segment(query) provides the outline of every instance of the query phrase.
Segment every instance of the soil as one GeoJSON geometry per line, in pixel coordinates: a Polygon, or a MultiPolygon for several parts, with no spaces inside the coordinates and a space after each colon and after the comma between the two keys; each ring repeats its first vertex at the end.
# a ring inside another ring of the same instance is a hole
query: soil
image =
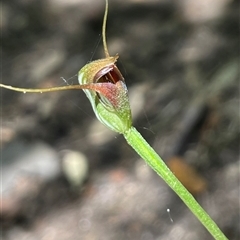
{"type": "MultiPolygon", "coordinates": [[[[114,239],[149,240],[182,239],[186,240],[213,239],[210,235],[170,188],[145,163],[127,144],[122,136],[107,129],[96,120],[88,100],[82,91],[69,91],[46,93],[25,94],[1,89],[1,146],[2,184],[1,223],[3,240],[109,240],[114,239]]],[[[107,27],[107,41],[111,55],[119,54],[118,66],[124,76],[128,89],[133,118],[133,124],[160,155],[216,222],[229,239],[235,240],[240,239],[239,188],[239,11],[239,2],[234,0],[202,1],[131,0],[127,1],[110,0],[107,27]]],[[[2,47],[1,82],[8,85],[27,88],[44,88],[78,84],[77,73],[88,62],[103,57],[101,31],[104,8],[104,1],[82,0],[75,1],[59,0],[12,0],[2,2],[1,42],[2,47]]]]}

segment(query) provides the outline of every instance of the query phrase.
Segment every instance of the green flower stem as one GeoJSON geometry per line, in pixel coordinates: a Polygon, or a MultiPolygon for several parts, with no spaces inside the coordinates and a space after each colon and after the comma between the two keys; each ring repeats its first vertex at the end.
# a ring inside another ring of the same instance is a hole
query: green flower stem
{"type": "Polygon", "coordinates": [[[171,171],[160,157],[135,128],[131,127],[130,129],[123,134],[125,138],[128,143],[145,161],[173,190],[183,201],[193,213],[212,235],[216,240],[226,240],[226,237],[221,231],[216,224],[200,205],[198,203],[192,195],[188,191],[180,182],[171,171]]]}

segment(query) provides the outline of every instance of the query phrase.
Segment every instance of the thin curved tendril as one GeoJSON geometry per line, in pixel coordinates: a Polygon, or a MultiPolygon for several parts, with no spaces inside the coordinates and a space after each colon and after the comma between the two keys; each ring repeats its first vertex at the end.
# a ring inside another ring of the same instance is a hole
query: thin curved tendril
{"type": "Polygon", "coordinates": [[[102,28],[102,32],[103,44],[105,55],[106,58],[110,56],[108,51],[106,39],[106,26],[108,11],[108,0],[106,0],[105,10],[103,22],[102,28]]]}
{"type": "MultiPolygon", "coordinates": [[[[25,93],[40,93],[58,91],[68,90],[79,89],[94,89],[94,85],[93,87],[92,84],[76,85],[67,86],[59,87],[48,88],[42,89],[31,89],[23,88],[13,87],[9,85],[0,84],[0,88],[1,87],[12,90],[25,93]]],[[[105,0],[106,3],[105,8],[103,23],[102,27],[102,31],[103,45],[106,58],[109,57],[110,57],[107,46],[106,37],[106,24],[108,12],[108,0],[105,0]]]]}
{"type": "Polygon", "coordinates": [[[93,84],[74,85],[65,86],[61,87],[45,88],[41,89],[37,89],[23,88],[13,87],[9,85],[0,84],[0,88],[1,87],[12,90],[25,93],[42,93],[46,92],[61,91],[66,90],[83,89],[93,89],[95,88],[93,84]]]}

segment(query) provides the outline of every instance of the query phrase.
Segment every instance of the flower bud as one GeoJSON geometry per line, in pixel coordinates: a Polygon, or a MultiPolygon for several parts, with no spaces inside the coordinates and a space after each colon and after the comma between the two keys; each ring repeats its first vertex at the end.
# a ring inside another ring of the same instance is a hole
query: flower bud
{"type": "Polygon", "coordinates": [[[83,90],[89,99],[96,116],[99,120],[101,122],[112,130],[121,133],[125,133],[132,125],[132,120],[131,113],[127,91],[124,79],[121,73],[117,67],[115,63],[117,60],[118,56],[113,57],[107,57],[107,58],[94,61],[86,65],[79,71],[78,78],[80,85],[84,85],[89,84],[92,88],[84,89],[83,90]]]}

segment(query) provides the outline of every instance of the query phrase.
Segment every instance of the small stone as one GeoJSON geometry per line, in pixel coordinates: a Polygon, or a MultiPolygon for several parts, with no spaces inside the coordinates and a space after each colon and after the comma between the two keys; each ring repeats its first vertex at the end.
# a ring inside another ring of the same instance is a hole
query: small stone
{"type": "Polygon", "coordinates": [[[86,156],[79,152],[75,151],[69,151],[71,150],[65,152],[62,163],[62,169],[65,176],[69,182],[73,187],[79,187],[84,181],[87,177],[88,173],[88,164],[86,156]]]}

